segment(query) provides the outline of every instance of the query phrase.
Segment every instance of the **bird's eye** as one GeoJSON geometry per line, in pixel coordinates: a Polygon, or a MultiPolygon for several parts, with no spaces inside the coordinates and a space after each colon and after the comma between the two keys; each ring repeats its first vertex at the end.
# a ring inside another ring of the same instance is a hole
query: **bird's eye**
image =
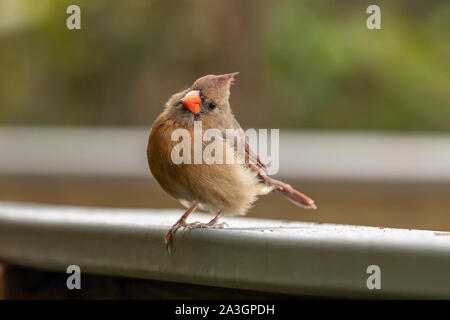
{"type": "Polygon", "coordinates": [[[212,110],[216,108],[217,107],[216,103],[210,103],[209,106],[210,109],[212,110]]]}

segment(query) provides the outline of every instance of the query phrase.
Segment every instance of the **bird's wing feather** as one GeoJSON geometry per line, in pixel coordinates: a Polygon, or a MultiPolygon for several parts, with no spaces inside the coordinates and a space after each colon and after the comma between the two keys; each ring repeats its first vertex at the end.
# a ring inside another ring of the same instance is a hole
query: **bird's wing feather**
{"type": "MultiPolygon", "coordinates": [[[[244,140],[245,152],[244,156],[245,158],[245,163],[247,167],[248,167],[257,173],[258,177],[263,183],[270,184],[270,180],[267,169],[266,165],[262,162],[259,156],[251,150],[248,139],[243,133],[243,130],[237,121],[233,116],[232,122],[230,128],[235,129],[242,130],[242,135],[238,138],[244,140]]],[[[235,140],[233,145],[236,152],[238,152],[237,147],[238,149],[239,143],[235,140]]]]}
{"type": "Polygon", "coordinates": [[[269,177],[267,169],[265,164],[261,160],[257,154],[253,153],[250,147],[247,139],[246,138],[245,149],[245,158],[247,166],[256,172],[262,183],[264,183],[273,186],[274,188],[273,190],[282,194],[295,204],[309,209],[316,209],[316,204],[315,206],[314,201],[307,196],[292,188],[290,185],[278,180],[269,177]]]}
{"type": "Polygon", "coordinates": [[[259,178],[265,183],[269,183],[269,177],[266,165],[261,161],[260,157],[251,150],[247,139],[245,142],[245,161],[246,165],[257,173],[259,178]]]}

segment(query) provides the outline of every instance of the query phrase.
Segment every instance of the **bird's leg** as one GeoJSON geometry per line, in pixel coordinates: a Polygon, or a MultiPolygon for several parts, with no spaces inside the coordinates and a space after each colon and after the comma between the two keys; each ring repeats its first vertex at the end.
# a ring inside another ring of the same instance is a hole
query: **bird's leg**
{"type": "Polygon", "coordinates": [[[175,224],[171,227],[167,233],[164,238],[167,250],[170,254],[171,251],[170,248],[172,241],[174,235],[179,228],[189,226],[186,222],[187,217],[196,209],[197,205],[196,203],[189,208],[175,224]]]}
{"type": "Polygon", "coordinates": [[[186,225],[187,228],[206,228],[221,229],[225,227],[226,225],[228,228],[228,224],[224,222],[220,223],[218,223],[219,220],[222,215],[223,215],[222,212],[218,212],[216,216],[210,221],[208,223],[204,223],[196,222],[186,225]]]}

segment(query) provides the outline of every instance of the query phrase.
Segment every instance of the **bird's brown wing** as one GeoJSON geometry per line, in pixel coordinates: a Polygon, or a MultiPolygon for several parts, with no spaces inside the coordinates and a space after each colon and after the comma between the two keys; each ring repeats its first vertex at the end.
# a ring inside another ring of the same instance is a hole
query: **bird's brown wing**
{"type": "MultiPolygon", "coordinates": [[[[264,183],[270,184],[270,180],[266,166],[261,160],[259,156],[251,150],[248,138],[244,136],[246,135],[242,135],[238,138],[236,137],[233,145],[236,152],[239,145],[236,139],[241,139],[244,141],[245,151],[244,158],[245,156],[245,164],[254,171],[258,174],[258,178],[264,183]]],[[[242,130],[243,134],[243,130],[235,118],[233,116],[232,122],[230,128],[235,129],[242,130]]]]}
{"type": "Polygon", "coordinates": [[[261,180],[266,183],[270,183],[268,174],[266,166],[261,160],[260,157],[251,150],[247,139],[245,142],[245,162],[249,168],[250,168],[256,172],[261,180]]]}
{"type": "Polygon", "coordinates": [[[315,205],[313,200],[307,196],[291,187],[290,185],[278,180],[269,177],[266,165],[262,163],[258,155],[252,152],[248,143],[248,140],[246,140],[245,147],[245,158],[247,166],[256,172],[262,183],[265,183],[274,187],[273,190],[282,194],[295,204],[305,208],[312,209],[316,209],[316,205],[315,205]]]}
{"type": "MultiPolygon", "coordinates": [[[[307,196],[291,187],[290,185],[276,179],[270,178],[265,164],[261,160],[259,156],[251,150],[247,137],[240,136],[243,139],[245,139],[245,164],[251,169],[256,172],[260,182],[268,185],[273,186],[273,191],[281,193],[283,195],[295,204],[301,206],[305,208],[309,208],[316,209],[316,205],[315,205],[313,200],[307,196]]],[[[233,123],[233,128],[242,130],[240,126],[235,119],[233,123]]],[[[236,151],[239,144],[235,139],[234,144],[236,151]]]]}

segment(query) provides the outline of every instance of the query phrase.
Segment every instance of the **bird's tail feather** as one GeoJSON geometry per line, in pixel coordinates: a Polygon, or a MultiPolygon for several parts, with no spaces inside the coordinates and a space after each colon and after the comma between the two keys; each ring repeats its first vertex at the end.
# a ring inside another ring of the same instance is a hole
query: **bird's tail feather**
{"type": "Polygon", "coordinates": [[[317,209],[317,207],[312,199],[305,195],[292,188],[289,184],[270,178],[270,182],[274,187],[274,191],[280,193],[287,198],[292,202],[297,205],[307,209],[317,209]]]}

